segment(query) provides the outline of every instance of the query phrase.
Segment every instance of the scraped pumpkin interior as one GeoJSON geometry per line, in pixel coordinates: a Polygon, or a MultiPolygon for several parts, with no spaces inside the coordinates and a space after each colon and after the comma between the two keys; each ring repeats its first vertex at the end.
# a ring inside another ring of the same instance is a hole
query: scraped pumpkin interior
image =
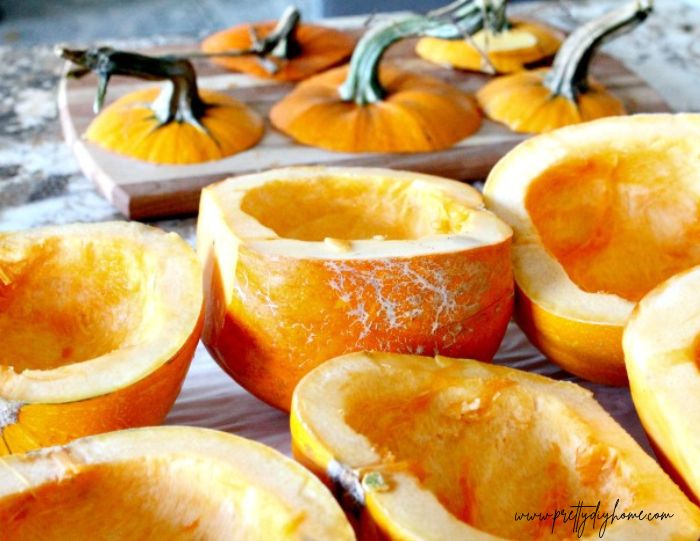
{"type": "Polygon", "coordinates": [[[327,237],[353,240],[370,239],[379,236],[389,240],[406,240],[423,238],[432,235],[460,232],[469,218],[470,209],[456,201],[453,195],[446,195],[438,189],[406,180],[371,178],[315,178],[309,180],[273,181],[248,191],[241,204],[241,209],[281,237],[309,241],[320,241],[327,237]]]}
{"type": "Polygon", "coordinates": [[[91,241],[84,238],[54,237],[20,246],[0,246],[0,349],[3,353],[0,364],[14,367],[16,372],[32,369],[46,370],[91,359],[131,344],[138,339],[146,304],[150,302],[148,291],[148,260],[134,244],[121,241],[91,241]]]}
{"type": "Polygon", "coordinates": [[[675,138],[672,143],[655,142],[653,146],[636,146],[617,153],[603,149],[583,150],[562,160],[532,182],[526,196],[526,208],[544,246],[562,265],[572,281],[585,291],[610,293],[634,302],[659,283],[682,270],[700,263],[700,172],[689,156],[697,153],[690,142],[681,143],[675,138]]]}
{"type": "Polygon", "coordinates": [[[0,522],[4,525],[5,539],[16,541],[34,539],[53,541],[77,539],[160,539],[179,540],[202,539],[284,539],[293,531],[296,521],[294,511],[285,507],[278,497],[236,478],[236,474],[222,463],[202,458],[163,456],[151,458],[81,466],[62,480],[49,482],[29,491],[0,499],[0,522]]]}
{"type": "Polygon", "coordinates": [[[616,499],[627,500],[629,495],[617,467],[616,451],[595,439],[594,431],[558,399],[534,393],[510,378],[465,378],[447,368],[439,377],[427,379],[401,371],[384,372],[381,378],[356,373],[345,403],[345,420],[352,429],[366,437],[383,458],[383,467],[409,471],[458,519],[480,530],[509,539],[555,539],[561,536],[561,528],[551,532],[552,520],[514,521],[514,512],[552,512],[556,509],[568,509],[577,502],[601,502],[601,509],[610,509],[616,499]]]}

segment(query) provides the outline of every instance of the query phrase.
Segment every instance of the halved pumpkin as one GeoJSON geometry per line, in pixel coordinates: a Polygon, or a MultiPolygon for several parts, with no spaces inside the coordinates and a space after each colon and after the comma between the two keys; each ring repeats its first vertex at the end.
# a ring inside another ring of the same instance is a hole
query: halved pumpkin
{"type": "Polygon", "coordinates": [[[115,222],[67,225],[0,234],[0,456],[64,442],[86,435],[129,427],[161,423],[178,394],[198,340],[202,323],[201,271],[194,252],[178,235],[135,223],[115,222]]]}
{"type": "Polygon", "coordinates": [[[510,228],[483,208],[481,195],[467,184],[420,174],[377,168],[288,168],[229,179],[202,190],[196,247],[205,269],[206,312],[203,341],[224,369],[251,393],[280,408],[288,410],[293,389],[301,377],[324,360],[346,352],[366,349],[467,355],[489,361],[499,346],[511,313],[513,284],[510,266],[510,228]]]}
{"type": "Polygon", "coordinates": [[[265,541],[269,540],[342,541],[355,539],[352,530],[329,491],[305,469],[276,451],[261,444],[228,434],[199,428],[177,427],[160,427],[122,431],[81,439],[63,447],[55,447],[5,459],[0,472],[0,530],[3,541],[152,540],[265,541]]]}
{"type": "Polygon", "coordinates": [[[354,353],[330,360],[307,375],[295,390],[292,406],[291,425],[294,454],[322,478],[334,484],[359,510],[359,528],[369,537],[374,532],[394,540],[492,540],[598,539],[601,530],[606,538],[620,540],[665,539],[696,541],[700,535],[700,512],[660,468],[598,404],[588,391],[574,384],[516,370],[468,360],[376,353],[354,353]],[[594,507],[579,509],[583,513],[670,513],[674,516],[653,520],[580,520],[574,527],[572,515],[577,505],[594,507]],[[566,523],[561,515],[552,517],[558,510],[570,519],[566,523]],[[526,513],[546,516],[526,519],[526,513]]]}
{"type": "Polygon", "coordinates": [[[551,359],[574,374],[596,381],[618,385],[627,383],[621,341],[623,328],[636,302],[663,280],[700,262],[700,115],[686,114],[659,114],[605,119],[566,128],[528,140],[506,155],[492,170],[483,192],[489,207],[514,228],[513,259],[517,288],[516,317],[531,341],[551,359]]]}
{"type": "Polygon", "coordinates": [[[659,457],[695,502],[700,504],[700,377],[700,267],[695,267],[664,282],[643,298],[634,311],[625,329],[623,343],[632,396],[638,413],[659,457]]]}

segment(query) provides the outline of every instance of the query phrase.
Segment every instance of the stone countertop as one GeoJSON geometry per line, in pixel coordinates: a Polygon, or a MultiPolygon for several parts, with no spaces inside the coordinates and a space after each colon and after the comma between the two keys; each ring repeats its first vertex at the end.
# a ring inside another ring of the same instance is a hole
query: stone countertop
{"type": "MultiPolygon", "coordinates": [[[[62,137],[56,109],[56,90],[62,64],[49,47],[20,48],[4,46],[0,48],[0,230],[14,230],[52,224],[122,219],[118,212],[105,201],[81,172],[62,137]]],[[[660,93],[675,111],[700,111],[700,8],[679,0],[657,0],[655,13],[639,28],[606,47],[606,51],[620,58],[660,93]]],[[[169,423],[190,424],[222,429],[257,439],[289,453],[289,439],[286,416],[258,401],[232,382],[216,365],[204,349],[200,347],[179,398],[168,419],[169,423]]],[[[574,1],[537,2],[513,5],[513,11],[568,29],[620,3],[618,1],[574,1]]],[[[576,381],[545,360],[512,324],[495,362],[534,370],[554,377],[576,381]]],[[[585,383],[610,412],[648,449],[646,442],[627,390],[585,383]]],[[[177,232],[192,243],[194,239],[195,217],[154,222],[158,227],[177,232]]],[[[122,43],[118,45],[132,48],[181,40],[177,38],[151,38],[147,41],[122,43]]]]}

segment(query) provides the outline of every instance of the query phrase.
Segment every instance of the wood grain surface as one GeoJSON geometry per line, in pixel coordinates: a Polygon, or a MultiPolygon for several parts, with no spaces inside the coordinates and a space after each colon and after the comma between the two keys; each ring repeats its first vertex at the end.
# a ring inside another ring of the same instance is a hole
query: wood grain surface
{"type": "MultiPolygon", "coordinates": [[[[59,111],[64,135],[85,174],[96,184],[103,195],[125,216],[132,219],[152,219],[196,213],[201,188],[223,178],[282,166],[315,164],[388,167],[429,173],[466,181],[483,179],[497,160],[525,137],[486,119],[478,132],[450,149],[426,153],[367,153],[351,154],[327,151],[298,144],[272,127],[266,119],[266,135],[256,147],[225,159],[193,165],[158,165],[132,159],[104,150],[80,138],[93,118],[92,105],[95,94],[96,78],[92,75],[79,80],[63,78],[59,88],[59,111]]],[[[196,62],[200,87],[223,91],[246,103],[266,118],[271,107],[291,90],[292,86],[224,71],[204,59],[196,62]]],[[[600,53],[593,62],[592,74],[624,102],[629,112],[665,112],[670,110],[663,98],[639,77],[614,58],[600,53]]],[[[469,92],[474,92],[490,78],[486,75],[446,69],[418,58],[414,53],[415,40],[406,40],[392,47],[386,56],[385,62],[407,69],[437,77],[469,92]]],[[[151,84],[130,78],[112,77],[108,93],[108,103],[125,94],[151,84]]],[[[168,48],[169,52],[197,48],[194,44],[168,48]]],[[[146,54],[165,53],[162,49],[149,49],[146,54]]]]}

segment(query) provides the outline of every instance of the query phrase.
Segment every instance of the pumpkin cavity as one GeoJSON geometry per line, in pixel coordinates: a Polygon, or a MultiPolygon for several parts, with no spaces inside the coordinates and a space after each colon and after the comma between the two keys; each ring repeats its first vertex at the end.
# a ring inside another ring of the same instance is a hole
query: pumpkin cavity
{"type": "Polygon", "coordinates": [[[340,240],[408,240],[463,231],[470,217],[470,209],[438,190],[405,180],[368,178],[335,177],[277,181],[271,181],[248,191],[242,200],[241,209],[283,238],[311,241],[324,241],[347,248],[340,240]]]}
{"type": "Polygon", "coordinates": [[[66,237],[50,237],[26,244],[21,250],[0,250],[5,256],[0,262],[5,278],[0,286],[0,348],[3,352],[0,364],[11,367],[18,373],[28,370],[47,370],[92,359],[127,345],[141,326],[148,299],[148,259],[131,243],[116,240],[108,242],[66,237]]]}

